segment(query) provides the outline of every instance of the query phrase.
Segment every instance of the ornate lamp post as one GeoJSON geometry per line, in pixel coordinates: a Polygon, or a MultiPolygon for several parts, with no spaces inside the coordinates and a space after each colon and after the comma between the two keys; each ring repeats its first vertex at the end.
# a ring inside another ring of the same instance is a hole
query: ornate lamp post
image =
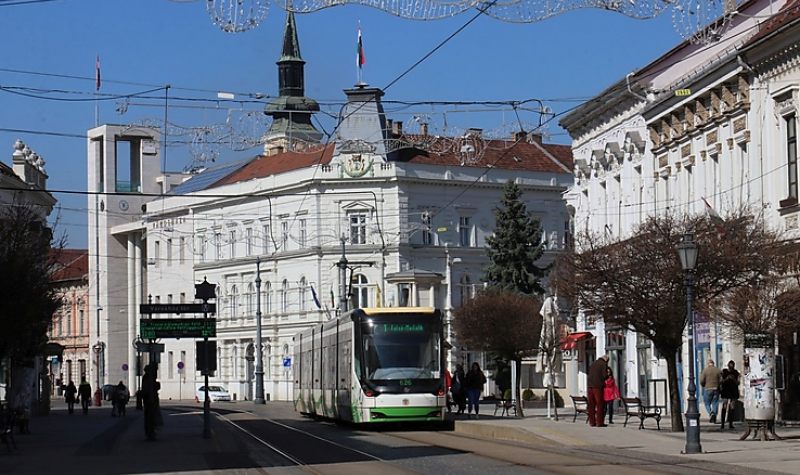
{"type": "Polygon", "coordinates": [[[699,409],[696,394],[696,389],[694,370],[694,359],[695,349],[693,336],[694,332],[694,316],[692,305],[694,286],[694,271],[698,254],[698,247],[694,240],[694,233],[686,233],[676,247],[685,275],[685,281],[687,300],[688,334],[689,357],[688,361],[689,369],[689,374],[687,408],[685,415],[686,419],[686,442],[684,453],[689,454],[695,454],[703,452],[700,441],[699,409]]]}
{"type": "Polygon", "coordinates": [[[263,364],[262,337],[261,312],[260,290],[262,282],[260,275],[260,259],[256,260],[257,270],[255,283],[256,287],[256,348],[255,389],[255,393],[254,404],[265,404],[263,380],[264,369],[263,364]]]}

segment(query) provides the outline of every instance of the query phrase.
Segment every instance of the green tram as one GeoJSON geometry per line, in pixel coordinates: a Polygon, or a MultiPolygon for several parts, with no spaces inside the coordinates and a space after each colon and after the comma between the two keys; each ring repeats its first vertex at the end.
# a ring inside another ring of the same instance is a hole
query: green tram
{"type": "Polygon", "coordinates": [[[442,313],[437,309],[426,307],[402,307],[398,308],[360,308],[345,313],[335,319],[315,326],[294,336],[294,404],[296,412],[354,423],[382,423],[400,421],[443,421],[446,401],[444,370],[443,328],[442,313]]]}

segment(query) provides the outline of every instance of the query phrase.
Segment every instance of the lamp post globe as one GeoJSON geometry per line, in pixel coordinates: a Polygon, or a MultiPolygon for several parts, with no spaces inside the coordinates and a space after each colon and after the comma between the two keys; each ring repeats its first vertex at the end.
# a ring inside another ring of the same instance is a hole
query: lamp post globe
{"type": "Polygon", "coordinates": [[[688,366],[687,409],[685,414],[686,422],[686,442],[684,453],[689,454],[703,453],[700,441],[700,417],[696,392],[694,354],[695,356],[693,298],[695,281],[694,280],[694,271],[696,266],[699,249],[694,239],[694,233],[685,233],[676,248],[685,274],[684,281],[686,289],[687,320],[688,324],[688,366]]]}

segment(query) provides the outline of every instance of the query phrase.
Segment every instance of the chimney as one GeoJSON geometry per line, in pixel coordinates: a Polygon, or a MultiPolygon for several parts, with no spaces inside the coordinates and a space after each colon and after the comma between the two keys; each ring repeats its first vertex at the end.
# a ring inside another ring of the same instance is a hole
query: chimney
{"type": "Polygon", "coordinates": [[[481,138],[482,136],[482,129],[480,128],[468,128],[467,130],[467,134],[465,135],[481,138]]]}
{"type": "Polygon", "coordinates": [[[424,122],[421,122],[420,125],[420,132],[422,136],[427,136],[428,134],[428,124],[424,122]]]}
{"type": "Polygon", "coordinates": [[[386,119],[386,130],[390,131],[392,134],[394,130],[393,121],[392,119],[386,119]]]}
{"type": "Polygon", "coordinates": [[[527,133],[524,131],[515,131],[513,135],[513,140],[516,144],[517,143],[527,142],[527,133]]]}
{"type": "Polygon", "coordinates": [[[403,132],[403,127],[402,129],[403,124],[402,121],[394,121],[393,124],[392,130],[393,134],[397,136],[401,136],[403,132]]]}
{"type": "Polygon", "coordinates": [[[529,139],[533,142],[537,143],[538,144],[542,144],[542,134],[538,132],[531,132],[529,135],[529,139]]]}

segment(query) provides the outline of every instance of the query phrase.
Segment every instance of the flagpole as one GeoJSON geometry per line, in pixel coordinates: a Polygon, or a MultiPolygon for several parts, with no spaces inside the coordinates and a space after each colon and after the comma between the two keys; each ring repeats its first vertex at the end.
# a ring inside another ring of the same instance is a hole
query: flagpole
{"type": "Polygon", "coordinates": [[[101,82],[100,75],[100,64],[99,55],[97,55],[96,58],[95,84],[96,85],[95,100],[95,127],[99,127],[99,91],[101,82]]]}

